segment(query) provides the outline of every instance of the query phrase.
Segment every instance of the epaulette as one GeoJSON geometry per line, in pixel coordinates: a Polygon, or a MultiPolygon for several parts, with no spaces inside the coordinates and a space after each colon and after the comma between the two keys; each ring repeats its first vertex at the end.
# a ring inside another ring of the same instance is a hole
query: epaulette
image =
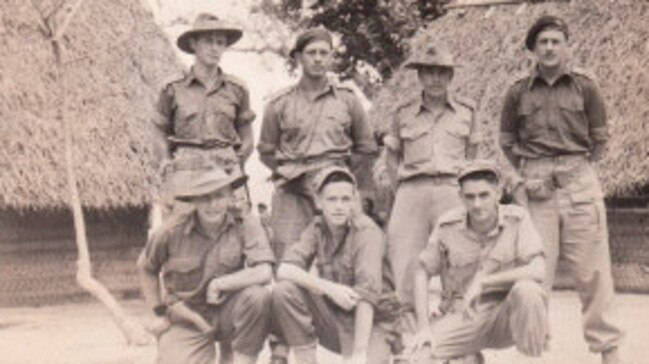
{"type": "Polygon", "coordinates": [[[187,76],[186,74],[181,74],[177,73],[172,76],[165,78],[159,85],[159,89],[166,89],[173,84],[183,81],[187,76]]]}
{"type": "Polygon", "coordinates": [[[477,102],[467,97],[460,96],[456,95],[454,95],[452,99],[453,99],[453,101],[468,108],[472,110],[476,110],[477,106],[477,102]]]}
{"type": "Polygon", "coordinates": [[[354,86],[348,82],[334,82],[336,83],[332,83],[332,86],[338,90],[343,90],[355,93],[354,86]]]}
{"type": "Polygon", "coordinates": [[[421,99],[421,95],[416,97],[411,97],[401,102],[399,102],[395,108],[395,112],[398,112],[408,107],[410,107],[421,99]]]}
{"type": "Polygon", "coordinates": [[[517,205],[510,204],[506,205],[502,205],[498,208],[502,209],[502,214],[506,217],[512,217],[518,220],[522,220],[527,213],[527,210],[522,207],[521,207],[517,205]]]}
{"type": "Polygon", "coordinates": [[[571,73],[587,78],[593,81],[596,81],[596,77],[594,73],[590,71],[580,67],[572,67],[571,69],[571,73]]]}
{"type": "Polygon", "coordinates": [[[277,100],[286,95],[287,95],[295,90],[296,85],[292,85],[283,88],[273,93],[265,99],[269,103],[271,103],[277,101],[277,100]]]}
{"type": "Polygon", "coordinates": [[[247,85],[245,81],[238,77],[230,74],[225,73],[224,76],[224,80],[231,83],[236,85],[244,89],[247,89],[247,85]]]}
{"type": "Polygon", "coordinates": [[[464,207],[457,207],[450,210],[443,214],[439,217],[437,222],[439,226],[449,225],[461,222],[463,222],[467,213],[464,207]]]}

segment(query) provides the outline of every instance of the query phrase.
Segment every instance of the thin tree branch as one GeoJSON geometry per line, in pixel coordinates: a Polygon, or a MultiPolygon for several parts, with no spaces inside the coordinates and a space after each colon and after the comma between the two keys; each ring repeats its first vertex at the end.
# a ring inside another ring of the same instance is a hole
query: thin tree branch
{"type": "Polygon", "coordinates": [[[80,7],[84,0],[76,0],[76,2],[69,6],[65,6],[62,11],[64,11],[67,13],[64,16],[63,21],[61,22],[59,27],[55,30],[51,40],[54,42],[58,42],[62,37],[74,16],[80,7]]]}

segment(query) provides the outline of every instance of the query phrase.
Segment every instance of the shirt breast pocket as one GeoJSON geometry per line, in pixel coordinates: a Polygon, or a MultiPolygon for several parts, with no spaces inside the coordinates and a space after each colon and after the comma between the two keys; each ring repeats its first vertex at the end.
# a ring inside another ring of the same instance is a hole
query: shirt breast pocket
{"type": "Polygon", "coordinates": [[[351,124],[351,117],[345,110],[342,105],[328,109],[324,113],[320,127],[324,128],[326,133],[329,134],[332,139],[337,145],[343,144],[350,138],[348,137],[351,124]]]}
{"type": "Polygon", "coordinates": [[[435,133],[436,137],[435,144],[438,149],[437,152],[441,155],[451,159],[464,159],[466,155],[466,148],[468,141],[470,130],[468,123],[458,121],[447,125],[443,125],[443,131],[440,133],[435,133]]]}
{"type": "Polygon", "coordinates": [[[196,127],[201,124],[199,123],[202,115],[200,108],[195,103],[189,103],[187,104],[179,104],[176,111],[174,122],[174,132],[177,137],[184,138],[197,138],[202,132],[196,127]]]}
{"type": "Polygon", "coordinates": [[[403,128],[400,135],[403,141],[403,159],[405,165],[410,165],[428,161],[431,157],[433,145],[430,137],[430,130],[428,126],[421,124],[423,125],[411,126],[407,126],[403,128]]]}
{"type": "Polygon", "coordinates": [[[525,140],[529,140],[544,133],[545,125],[542,119],[542,105],[540,100],[530,96],[523,97],[521,99],[517,114],[522,124],[519,131],[521,139],[525,140]]]}
{"type": "Polygon", "coordinates": [[[233,272],[241,269],[243,265],[243,254],[242,249],[238,246],[223,246],[220,255],[220,263],[222,266],[225,274],[233,272]]]}
{"type": "Polygon", "coordinates": [[[224,138],[230,140],[236,140],[237,136],[235,126],[235,115],[236,109],[235,104],[227,103],[227,99],[220,102],[212,104],[207,114],[204,138],[224,138]]]}
{"type": "Polygon", "coordinates": [[[182,258],[172,258],[167,262],[165,271],[163,275],[163,279],[166,286],[170,293],[181,292],[188,292],[197,289],[201,282],[203,277],[203,268],[201,264],[200,258],[188,257],[184,257],[182,258]]]}

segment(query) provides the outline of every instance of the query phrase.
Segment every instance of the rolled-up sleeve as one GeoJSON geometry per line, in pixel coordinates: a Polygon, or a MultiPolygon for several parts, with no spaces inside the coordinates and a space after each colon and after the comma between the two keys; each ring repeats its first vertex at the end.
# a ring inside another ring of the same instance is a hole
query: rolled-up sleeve
{"type": "Polygon", "coordinates": [[[538,256],[544,256],[544,246],[540,235],[533,223],[529,213],[524,212],[520,222],[517,243],[517,255],[516,259],[519,264],[524,264],[529,262],[534,258],[538,256]]]}
{"type": "Polygon", "coordinates": [[[355,153],[364,154],[372,154],[376,153],[378,149],[373,134],[373,130],[369,123],[367,115],[361,104],[359,98],[352,94],[348,103],[349,105],[349,110],[352,122],[351,127],[351,136],[354,143],[353,150],[355,153]]]}
{"type": "Polygon", "coordinates": [[[171,133],[173,127],[172,122],[174,115],[174,94],[172,85],[168,84],[161,92],[155,105],[155,114],[153,117],[152,121],[155,126],[162,131],[167,134],[171,133]]]}
{"type": "Polygon", "coordinates": [[[288,263],[296,265],[306,270],[310,268],[316,254],[316,249],[318,241],[316,234],[317,234],[315,226],[312,224],[307,227],[302,233],[298,242],[290,246],[290,248],[284,252],[282,259],[282,263],[288,263]]]}
{"type": "Polygon", "coordinates": [[[246,259],[246,265],[253,266],[262,263],[275,263],[275,258],[270,246],[267,235],[259,218],[251,214],[244,217],[242,225],[244,236],[245,245],[244,246],[244,252],[246,259]]]}
{"type": "Polygon", "coordinates": [[[514,146],[517,140],[517,106],[518,92],[516,86],[511,86],[506,95],[501,113],[499,142],[502,150],[509,150],[514,146]]]}
{"type": "Polygon", "coordinates": [[[429,239],[425,249],[420,253],[419,258],[419,264],[431,275],[439,275],[441,270],[442,256],[442,242],[440,238],[440,229],[439,225],[435,227],[429,239]]]}
{"type": "Polygon", "coordinates": [[[149,238],[142,253],[143,259],[143,268],[147,271],[154,274],[159,273],[169,257],[169,251],[168,247],[170,238],[169,236],[169,232],[165,231],[158,231],[149,238]]]}
{"type": "Polygon", "coordinates": [[[255,119],[256,115],[251,108],[250,103],[250,97],[248,89],[246,87],[242,87],[241,90],[240,100],[237,112],[237,116],[236,121],[237,125],[244,125],[250,123],[255,119]]]}
{"type": "Polygon", "coordinates": [[[600,92],[595,83],[590,80],[584,84],[584,92],[585,112],[588,119],[589,131],[589,135],[594,143],[605,143],[609,137],[608,125],[605,104],[600,92]]]}
{"type": "Polygon", "coordinates": [[[274,154],[279,143],[280,139],[280,130],[277,112],[273,103],[269,102],[266,106],[263,116],[259,141],[257,147],[258,152],[262,155],[270,155],[274,154]]]}
{"type": "Polygon", "coordinates": [[[359,294],[360,298],[374,306],[378,305],[379,298],[382,291],[382,282],[383,262],[385,251],[385,239],[383,233],[378,229],[373,229],[369,228],[358,232],[356,242],[360,244],[354,260],[354,290],[359,294]]]}

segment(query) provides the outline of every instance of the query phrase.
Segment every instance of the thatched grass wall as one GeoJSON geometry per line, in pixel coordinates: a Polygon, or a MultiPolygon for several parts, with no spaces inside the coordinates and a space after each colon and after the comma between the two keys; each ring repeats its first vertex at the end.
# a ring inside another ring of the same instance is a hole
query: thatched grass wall
{"type": "MultiPolygon", "coordinates": [[[[597,77],[607,104],[612,134],[608,156],[598,167],[608,196],[636,194],[649,183],[649,69],[649,2],[633,0],[608,1],[600,0],[581,0],[569,2],[552,2],[520,6],[509,5],[453,10],[443,17],[430,23],[426,29],[422,29],[413,42],[413,52],[435,38],[447,43],[463,67],[457,70],[454,87],[458,92],[479,102],[478,117],[486,137],[487,144],[482,152],[484,156],[500,155],[496,144],[500,109],[507,88],[520,76],[525,74],[532,64],[530,54],[524,48],[524,38],[529,25],[542,14],[559,15],[567,21],[571,30],[571,47],[575,64],[591,71],[597,77]]],[[[388,82],[375,101],[372,117],[378,130],[385,130],[396,106],[417,92],[416,76],[414,71],[401,70],[388,82]]]]}
{"type": "MultiPolygon", "coordinates": [[[[0,210],[0,302],[0,307],[53,304],[89,299],[90,295],[77,285],[75,280],[77,254],[71,213],[66,209],[55,209],[46,211],[35,211],[20,213],[14,210],[0,210]]],[[[86,211],[86,224],[94,275],[101,281],[118,297],[130,297],[140,294],[136,271],[135,261],[146,240],[147,208],[130,208],[98,211],[86,211]]]]}
{"type": "MultiPolygon", "coordinates": [[[[148,128],[154,101],[163,82],[180,73],[180,67],[167,40],[141,1],[123,0],[84,1],[67,29],[64,39],[64,70],[69,108],[64,114],[73,124],[74,162],[78,176],[82,205],[91,208],[108,208],[143,205],[148,202],[155,174],[150,165],[148,128]]],[[[23,209],[45,209],[63,206],[67,200],[63,150],[63,133],[56,117],[61,101],[61,85],[55,81],[53,50],[39,28],[38,11],[45,15],[56,12],[56,5],[61,1],[45,0],[26,1],[7,0],[0,3],[0,142],[0,207],[23,209]]]]}

